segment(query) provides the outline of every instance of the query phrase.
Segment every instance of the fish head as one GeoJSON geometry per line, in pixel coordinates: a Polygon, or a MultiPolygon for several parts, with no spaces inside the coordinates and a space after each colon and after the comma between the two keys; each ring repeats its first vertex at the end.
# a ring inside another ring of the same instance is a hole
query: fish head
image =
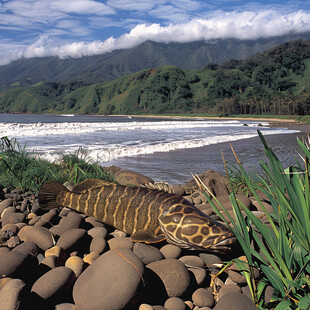
{"type": "Polygon", "coordinates": [[[167,241],[170,243],[180,247],[192,250],[200,250],[221,253],[228,253],[231,249],[230,245],[235,244],[236,239],[231,231],[228,227],[209,217],[193,205],[178,204],[163,213],[159,218],[161,229],[165,235],[167,241]]]}

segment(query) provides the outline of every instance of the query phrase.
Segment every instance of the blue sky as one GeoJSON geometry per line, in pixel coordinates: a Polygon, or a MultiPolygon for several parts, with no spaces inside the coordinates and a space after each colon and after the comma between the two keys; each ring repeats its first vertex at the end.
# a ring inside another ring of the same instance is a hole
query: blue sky
{"type": "Polygon", "coordinates": [[[310,31],[310,0],[241,1],[237,0],[140,0],[0,0],[0,65],[6,64],[13,60],[23,58],[57,56],[61,58],[100,54],[123,48],[130,48],[141,43],[146,40],[151,40],[159,42],[187,42],[199,40],[212,40],[222,38],[251,39],[281,35],[291,32],[303,32],[310,31]]]}

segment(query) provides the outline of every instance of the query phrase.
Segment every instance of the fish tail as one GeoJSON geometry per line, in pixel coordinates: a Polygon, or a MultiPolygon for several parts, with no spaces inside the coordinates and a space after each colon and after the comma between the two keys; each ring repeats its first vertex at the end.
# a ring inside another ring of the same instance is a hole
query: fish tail
{"type": "Polygon", "coordinates": [[[55,208],[59,206],[59,202],[57,200],[58,197],[61,192],[69,192],[69,191],[61,182],[55,181],[49,181],[44,184],[43,185],[39,191],[38,195],[38,199],[40,207],[45,210],[49,210],[55,208]]]}

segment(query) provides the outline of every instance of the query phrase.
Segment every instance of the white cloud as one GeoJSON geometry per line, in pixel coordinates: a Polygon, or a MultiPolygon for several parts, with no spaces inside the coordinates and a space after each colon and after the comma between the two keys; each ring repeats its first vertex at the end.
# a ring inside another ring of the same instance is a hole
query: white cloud
{"type": "Polygon", "coordinates": [[[136,1],[128,0],[108,0],[107,3],[110,7],[112,7],[123,10],[143,11],[147,11],[151,9],[155,6],[155,2],[157,1],[151,0],[134,0],[136,1]]]}
{"type": "Polygon", "coordinates": [[[27,47],[14,49],[7,53],[1,56],[0,64],[5,64],[15,59],[35,57],[56,56],[61,58],[72,57],[79,57],[87,55],[94,55],[106,53],[118,49],[128,49],[140,44],[146,40],[150,40],[158,42],[188,42],[202,40],[209,40],[221,38],[252,39],[282,35],[292,32],[300,33],[310,31],[310,12],[300,11],[284,15],[272,10],[257,12],[232,12],[230,13],[220,12],[207,19],[194,19],[186,23],[172,24],[165,26],[158,24],[140,24],[136,26],[127,33],[117,38],[111,37],[104,41],[81,42],[69,43],[61,45],[45,36],[40,37],[38,41],[27,47]]]}
{"type": "Polygon", "coordinates": [[[72,13],[84,15],[88,14],[103,15],[115,14],[115,10],[114,10],[108,6],[101,2],[92,0],[52,0],[54,1],[50,1],[50,7],[59,11],[67,13],[72,13]]]}

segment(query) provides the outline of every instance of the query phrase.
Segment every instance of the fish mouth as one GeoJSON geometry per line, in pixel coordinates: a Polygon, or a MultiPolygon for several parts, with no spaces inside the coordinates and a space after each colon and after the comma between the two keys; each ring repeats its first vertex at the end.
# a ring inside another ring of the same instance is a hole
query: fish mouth
{"type": "Polygon", "coordinates": [[[213,251],[214,252],[222,253],[226,253],[230,251],[231,249],[230,245],[234,244],[236,242],[236,238],[234,237],[229,237],[209,247],[209,249],[213,251]]]}

